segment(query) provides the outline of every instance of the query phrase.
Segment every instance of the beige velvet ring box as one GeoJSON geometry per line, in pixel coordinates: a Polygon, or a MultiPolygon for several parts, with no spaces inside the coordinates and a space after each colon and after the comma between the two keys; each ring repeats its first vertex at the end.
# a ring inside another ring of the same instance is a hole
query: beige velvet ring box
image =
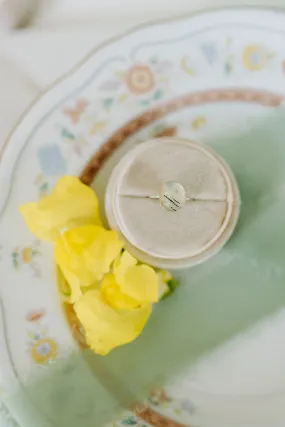
{"type": "Polygon", "coordinates": [[[177,138],[158,138],[142,143],[127,153],[115,167],[108,183],[106,195],[106,213],[110,226],[118,231],[128,250],[141,261],[161,268],[178,269],[192,266],[207,259],[219,251],[230,237],[237,223],[240,207],[240,198],[237,183],[229,167],[222,158],[207,146],[200,143],[177,138]]]}

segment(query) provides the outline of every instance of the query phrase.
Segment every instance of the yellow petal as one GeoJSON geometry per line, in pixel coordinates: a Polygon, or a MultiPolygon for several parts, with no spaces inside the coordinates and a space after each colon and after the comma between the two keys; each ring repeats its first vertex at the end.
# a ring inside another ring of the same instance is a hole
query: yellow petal
{"type": "Polygon", "coordinates": [[[116,281],[116,277],[112,274],[108,274],[104,279],[101,285],[101,291],[103,299],[111,306],[116,309],[132,309],[137,308],[141,305],[138,301],[121,292],[120,287],[116,281]]]}
{"type": "Polygon", "coordinates": [[[30,231],[39,238],[55,241],[60,235],[62,229],[68,229],[72,227],[87,224],[101,225],[98,200],[96,195],[92,189],[85,185],[77,178],[73,176],[67,176],[59,179],[53,192],[49,195],[41,199],[38,203],[34,202],[21,206],[20,211],[23,215],[30,231]]]}
{"type": "Polygon", "coordinates": [[[75,302],[74,301],[72,293],[71,288],[68,283],[60,268],[57,268],[57,281],[58,287],[62,300],[69,303],[75,302]]]}
{"type": "Polygon", "coordinates": [[[169,286],[168,283],[171,279],[172,281],[172,275],[166,270],[159,270],[157,271],[157,275],[159,282],[159,299],[161,299],[168,294],[169,290],[169,286]]]}
{"type": "Polygon", "coordinates": [[[173,278],[172,277],[172,276],[169,271],[165,270],[158,270],[157,274],[159,279],[159,281],[166,283],[173,278]]]}
{"type": "Polygon", "coordinates": [[[149,305],[137,310],[115,310],[104,302],[99,291],[90,291],[86,293],[75,303],[74,308],[80,322],[85,330],[86,338],[88,344],[97,354],[106,355],[114,348],[132,341],[138,337],[142,331],[151,313],[151,305],[149,305]]]}
{"type": "Polygon", "coordinates": [[[118,239],[118,234],[114,231],[91,225],[85,225],[83,226],[71,229],[65,232],[60,239],[57,240],[55,248],[55,259],[62,271],[71,288],[86,287],[92,285],[99,280],[110,271],[111,264],[118,256],[122,249],[123,243],[118,239]]]}
{"type": "Polygon", "coordinates": [[[154,269],[146,265],[137,265],[129,268],[126,273],[124,277],[124,281],[120,285],[121,291],[129,296],[142,303],[151,302],[157,302],[159,298],[159,281],[154,269]]]}
{"type": "Polygon", "coordinates": [[[128,268],[129,268],[137,264],[137,260],[127,251],[124,251],[120,258],[117,259],[114,264],[114,272],[116,279],[118,283],[122,283],[124,281],[124,277],[128,268]]]}
{"type": "Polygon", "coordinates": [[[62,276],[62,277],[58,283],[59,283],[59,289],[61,293],[61,295],[64,301],[71,303],[73,303],[82,295],[82,291],[80,287],[80,283],[66,268],[62,267],[61,267],[57,269],[61,272],[62,276]]]}

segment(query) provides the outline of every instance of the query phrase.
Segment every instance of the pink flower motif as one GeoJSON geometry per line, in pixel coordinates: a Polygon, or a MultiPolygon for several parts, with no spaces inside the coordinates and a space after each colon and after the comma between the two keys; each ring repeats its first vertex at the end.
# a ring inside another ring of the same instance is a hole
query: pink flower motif
{"type": "Polygon", "coordinates": [[[126,82],[129,89],[132,93],[139,95],[149,92],[152,90],[155,84],[155,80],[152,72],[148,66],[142,65],[135,65],[130,68],[127,74],[126,78],[126,82]]]}
{"type": "Polygon", "coordinates": [[[40,320],[45,314],[45,312],[42,308],[42,310],[38,310],[29,312],[26,317],[28,321],[32,322],[36,322],[40,320]]]}

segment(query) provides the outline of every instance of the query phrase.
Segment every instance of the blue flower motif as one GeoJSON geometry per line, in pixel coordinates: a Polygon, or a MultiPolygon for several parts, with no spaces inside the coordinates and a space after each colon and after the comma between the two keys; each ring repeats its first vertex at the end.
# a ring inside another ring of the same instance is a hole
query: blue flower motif
{"type": "Polygon", "coordinates": [[[65,160],[58,146],[54,144],[55,145],[47,145],[39,149],[37,154],[42,171],[47,175],[52,176],[57,176],[66,174],[67,169],[67,165],[65,160]]]}
{"type": "Polygon", "coordinates": [[[50,347],[49,343],[41,343],[43,344],[39,345],[38,349],[38,353],[43,356],[44,356],[48,355],[51,351],[51,347],[50,347]]]}

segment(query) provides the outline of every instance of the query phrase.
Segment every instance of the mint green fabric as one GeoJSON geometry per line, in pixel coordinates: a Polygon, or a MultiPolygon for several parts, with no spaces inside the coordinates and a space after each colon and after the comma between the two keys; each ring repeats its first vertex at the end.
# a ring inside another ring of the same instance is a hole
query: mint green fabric
{"type": "Polygon", "coordinates": [[[20,390],[18,396],[11,396],[8,403],[10,409],[21,421],[20,427],[97,427],[117,416],[119,411],[146,397],[152,387],[166,383],[182,375],[203,356],[222,345],[229,339],[243,332],[256,323],[276,313],[285,303],[285,270],[284,266],[285,242],[285,139],[284,112],[281,108],[278,114],[262,122],[258,121],[251,131],[243,135],[223,135],[210,144],[226,159],[236,176],[241,192],[241,215],[238,226],[232,238],[221,252],[208,261],[180,274],[181,288],[170,298],[158,304],[142,336],[133,343],[116,350],[106,357],[99,357],[88,351],[73,355],[60,366],[53,366],[44,380],[34,380],[26,384],[25,391],[20,390]]]}

